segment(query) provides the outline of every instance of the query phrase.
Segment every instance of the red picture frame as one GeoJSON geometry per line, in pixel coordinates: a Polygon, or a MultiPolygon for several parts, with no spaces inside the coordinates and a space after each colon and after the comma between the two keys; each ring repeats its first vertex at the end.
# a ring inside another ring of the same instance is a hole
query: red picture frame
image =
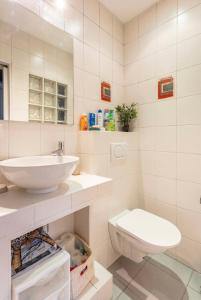
{"type": "Polygon", "coordinates": [[[111,86],[110,84],[106,82],[102,82],[101,85],[101,100],[109,102],[111,102],[111,86]]]}
{"type": "Polygon", "coordinates": [[[170,77],[163,78],[158,81],[158,97],[159,101],[161,99],[165,99],[171,97],[173,97],[174,93],[174,81],[172,76],[170,77]]]}

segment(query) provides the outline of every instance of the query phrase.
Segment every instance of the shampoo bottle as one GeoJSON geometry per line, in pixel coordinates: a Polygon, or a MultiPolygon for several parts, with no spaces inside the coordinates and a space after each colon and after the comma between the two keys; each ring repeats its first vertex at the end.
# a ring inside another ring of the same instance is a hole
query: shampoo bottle
{"type": "Polygon", "coordinates": [[[97,124],[101,129],[103,126],[103,120],[104,122],[103,117],[103,112],[100,108],[97,113],[97,124]]]}

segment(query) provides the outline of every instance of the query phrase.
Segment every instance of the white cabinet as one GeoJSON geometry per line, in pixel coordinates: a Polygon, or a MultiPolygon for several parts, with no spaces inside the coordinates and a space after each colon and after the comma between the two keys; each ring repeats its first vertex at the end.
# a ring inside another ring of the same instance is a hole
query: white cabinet
{"type": "Polygon", "coordinates": [[[68,253],[64,251],[60,251],[60,252],[45,260],[39,264],[37,264],[29,270],[22,273],[12,280],[12,300],[65,300],[70,299],[70,257],[68,253]]]}

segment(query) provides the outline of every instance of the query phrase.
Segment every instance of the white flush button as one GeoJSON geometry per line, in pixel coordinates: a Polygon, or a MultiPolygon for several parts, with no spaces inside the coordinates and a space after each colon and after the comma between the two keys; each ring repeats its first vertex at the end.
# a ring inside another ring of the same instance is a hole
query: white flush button
{"type": "Polygon", "coordinates": [[[113,143],[109,144],[111,145],[111,159],[113,160],[126,159],[127,157],[127,144],[125,143],[113,143]]]}

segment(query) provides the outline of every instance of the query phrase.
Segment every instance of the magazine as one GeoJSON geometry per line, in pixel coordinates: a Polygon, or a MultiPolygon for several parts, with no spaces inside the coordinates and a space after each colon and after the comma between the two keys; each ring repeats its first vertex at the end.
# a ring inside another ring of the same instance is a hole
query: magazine
{"type": "Polygon", "coordinates": [[[44,231],[43,227],[41,227],[20,237],[16,239],[11,242],[12,267],[12,276],[14,276],[26,269],[29,268],[40,261],[45,259],[60,251],[61,249],[51,237],[44,231]]]}

